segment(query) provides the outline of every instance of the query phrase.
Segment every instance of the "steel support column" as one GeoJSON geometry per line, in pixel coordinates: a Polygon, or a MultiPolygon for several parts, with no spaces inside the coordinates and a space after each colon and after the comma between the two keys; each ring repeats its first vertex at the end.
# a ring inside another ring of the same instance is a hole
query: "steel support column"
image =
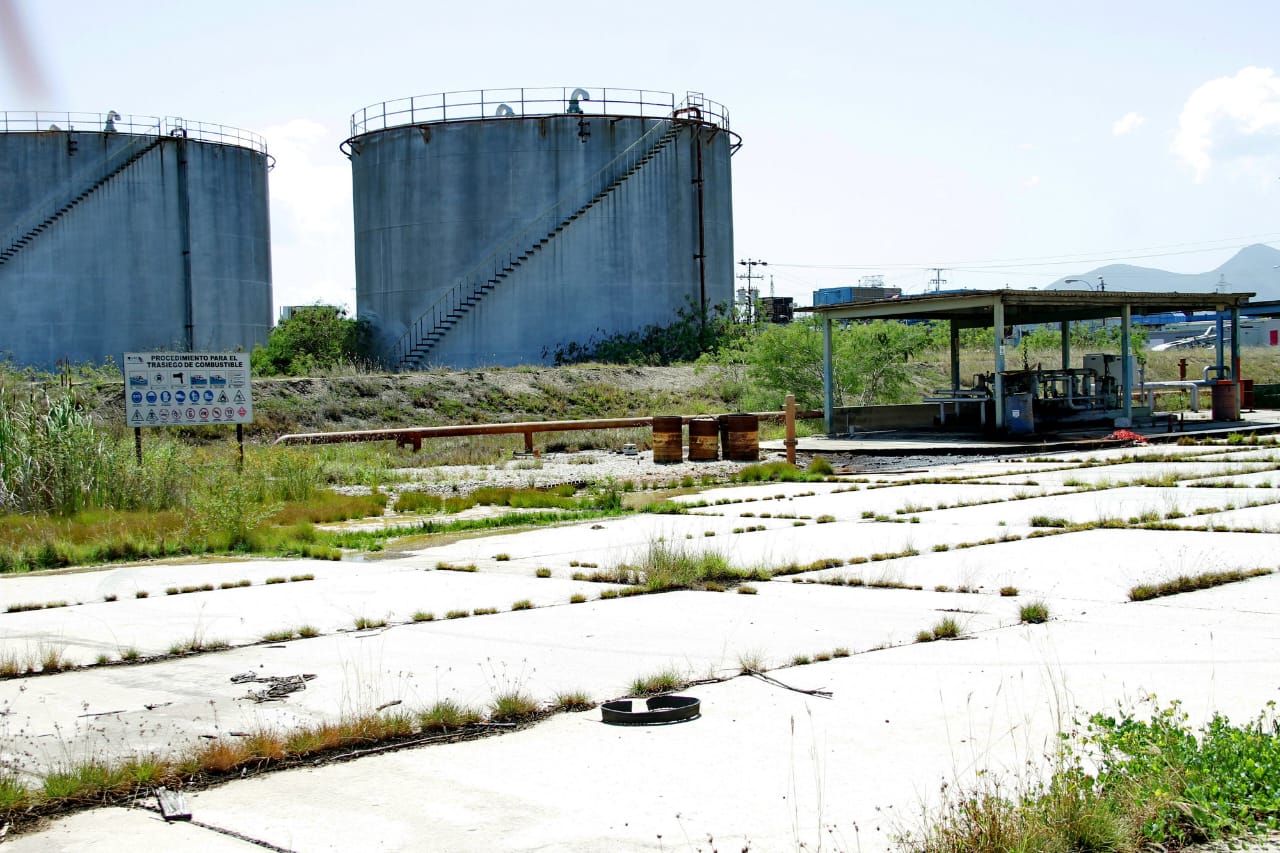
{"type": "Polygon", "coordinates": [[[1132,386],[1133,382],[1132,367],[1130,355],[1131,343],[1131,305],[1126,302],[1121,308],[1121,340],[1120,344],[1121,354],[1123,409],[1122,422],[1117,421],[1116,425],[1125,428],[1131,427],[1133,423],[1132,412],[1132,386]]]}
{"type": "Polygon", "coordinates": [[[950,329],[950,367],[951,389],[954,393],[960,389],[960,331],[956,320],[952,319],[949,323],[950,329]]]}
{"type": "Polygon", "coordinates": [[[1005,369],[1004,307],[1003,303],[998,297],[993,305],[994,342],[995,346],[995,364],[993,388],[993,393],[995,405],[994,418],[994,425],[997,432],[1002,432],[1005,426],[1004,417],[1004,381],[1002,375],[1005,369]]]}
{"type": "Polygon", "coordinates": [[[823,380],[824,402],[824,423],[827,436],[834,435],[834,394],[833,371],[833,336],[832,321],[829,317],[824,315],[823,322],[823,380]]]}

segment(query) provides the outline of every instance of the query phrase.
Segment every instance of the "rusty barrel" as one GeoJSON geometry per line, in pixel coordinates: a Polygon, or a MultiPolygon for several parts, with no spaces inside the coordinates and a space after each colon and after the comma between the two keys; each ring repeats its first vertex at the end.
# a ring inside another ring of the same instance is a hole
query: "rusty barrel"
{"type": "Polygon", "coordinates": [[[1211,385],[1211,403],[1212,419],[1216,421],[1240,421],[1240,410],[1236,394],[1236,382],[1229,380],[1219,380],[1211,385]]]}
{"type": "Polygon", "coordinates": [[[722,416],[726,432],[725,447],[725,458],[734,461],[759,461],[759,417],[753,414],[730,414],[722,416]]]}
{"type": "Polygon", "coordinates": [[[652,418],[653,462],[658,463],[680,463],[683,458],[682,442],[683,424],[682,416],[656,416],[652,418]]]}
{"type": "Polygon", "coordinates": [[[715,418],[708,417],[692,418],[689,423],[689,450],[688,457],[690,461],[714,461],[718,459],[719,443],[718,425],[715,418]]]}

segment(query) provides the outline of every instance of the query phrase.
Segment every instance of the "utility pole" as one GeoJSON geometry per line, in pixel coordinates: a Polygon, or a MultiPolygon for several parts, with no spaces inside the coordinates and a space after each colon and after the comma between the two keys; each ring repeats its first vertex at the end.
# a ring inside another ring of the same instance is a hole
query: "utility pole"
{"type": "MultiPolygon", "coordinates": [[[[746,280],[745,297],[749,321],[755,322],[755,302],[758,289],[753,287],[753,281],[757,279],[763,280],[764,276],[763,272],[758,275],[754,274],[754,267],[759,266],[768,266],[767,262],[762,260],[747,259],[738,261],[738,264],[747,268],[747,272],[736,277],[740,280],[746,280]]],[[[740,294],[745,293],[741,289],[740,294]]]]}
{"type": "Polygon", "coordinates": [[[946,268],[930,268],[934,272],[934,276],[929,282],[932,287],[932,292],[937,292],[941,291],[943,285],[947,283],[947,281],[941,277],[946,268]]]}

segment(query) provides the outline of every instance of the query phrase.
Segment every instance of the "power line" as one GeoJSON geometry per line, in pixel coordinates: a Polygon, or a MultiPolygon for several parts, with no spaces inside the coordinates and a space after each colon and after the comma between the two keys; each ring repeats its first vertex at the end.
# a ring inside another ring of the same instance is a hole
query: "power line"
{"type": "MultiPolygon", "coordinates": [[[[1270,233],[1194,243],[1171,244],[1166,247],[1152,247],[1075,255],[1053,255],[1022,258],[959,262],[946,265],[943,269],[973,271],[1011,269],[1021,267],[1061,266],[1084,263],[1098,263],[1166,257],[1243,248],[1258,243],[1269,245],[1280,240],[1280,233],[1270,233]],[[1148,249],[1172,248],[1177,246],[1203,246],[1201,248],[1140,254],[1148,249]],[[1241,244],[1240,240],[1249,240],[1253,242],[1241,244]],[[1222,243],[1225,245],[1206,245],[1210,243],[1222,243]],[[1269,239],[1257,240],[1264,237],[1269,239]]],[[[832,264],[791,264],[783,262],[773,262],[772,266],[805,269],[847,270],[851,271],[885,269],[938,269],[936,265],[924,263],[893,263],[848,265],[832,264]]]]}

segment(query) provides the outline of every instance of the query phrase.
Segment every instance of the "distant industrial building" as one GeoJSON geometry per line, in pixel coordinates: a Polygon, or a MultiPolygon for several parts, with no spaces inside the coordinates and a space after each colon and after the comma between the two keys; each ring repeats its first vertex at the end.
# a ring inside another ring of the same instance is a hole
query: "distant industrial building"
{"type": "Polygon", "coordinates": [[[378,357],[394,369],[546,363],[557,346],[671,323],[682,309],[707,310],[733,302],[733,248],[730,157],[739,145],[724,107],[693,92],[685,97],[646,90],[556,88],[468,91],[422,96],[376,104],[352,115],[350,137],[343,145],[352,167],[358,316],[369,323],[378,357]]]}
{"type": "Polygon", "coordinates": [[[794,313],[794,301],[792,297],[764,297],[760,300],[762,319],[767,323],[786,324],[792,322],[794,313]]]}
{"type": "Polygon", "coordinates": [[[813,306],[844,304],[881,299],[902,297],[902,288],[881,286],[847,286],[841,287],[825,288],[813,291],[813,306]]]}
{"type": "Polygon", "coordinates": [[[262,137],[226,126],[166,118],[123,116],[112,113],[0,112],[0,352],[19,363],[49,368],[59,361],[100,362],[129,350],[248,350],[266,340],[271,324],[272,293],[267,192],[268,154],[262,137]]]}

